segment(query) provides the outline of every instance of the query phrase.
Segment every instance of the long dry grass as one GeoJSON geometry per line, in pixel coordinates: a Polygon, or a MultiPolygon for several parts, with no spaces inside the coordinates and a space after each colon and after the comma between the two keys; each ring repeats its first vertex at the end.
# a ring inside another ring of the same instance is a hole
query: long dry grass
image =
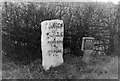
{"type": "Polygon", "coordinates": [[[39,59],[32,63],[28,65],[17,65],[12,62],[9,62],[3,63],[2,72],[2,78],[5,79],[117,79],[118,77],[118,57],[116,56],[113,57],[109,56],[101,56],[92,58],[92,60],[90,60],[89,64],[87,64],[83,62],[81,57],[70,56],[68,53],[64,58],[64,63],[61,65],[53,68],[52,66],[50,69],[51,70],[45,71],[44,70],[41,64],[41,59],[39,59]]]}

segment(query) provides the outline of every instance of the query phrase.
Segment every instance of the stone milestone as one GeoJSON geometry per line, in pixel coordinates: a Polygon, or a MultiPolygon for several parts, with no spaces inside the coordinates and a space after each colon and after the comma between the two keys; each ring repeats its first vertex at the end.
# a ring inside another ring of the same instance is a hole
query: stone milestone
{"type": "Polygon", "coordinates": [[[41,30],[42,32],[41,39],[42,55],[42,65],[45,70],[49,70],[51,66],[52,67],[53,67],[61,65],[63,62],[63,43],[64,31],[64,27],[63,20],[49,20],[41,22],[41,30]]]}
{"type": "Polygon", "coordinates": [[[95,41],[93,37],[83,37],[81,50],[85,52],[84,53],[83,58],[82,58],[85,63],[90,63],[88,62],[92,59],[91,55],[90,55],[93,50],[94,46],[94,43],[95,41]]]}

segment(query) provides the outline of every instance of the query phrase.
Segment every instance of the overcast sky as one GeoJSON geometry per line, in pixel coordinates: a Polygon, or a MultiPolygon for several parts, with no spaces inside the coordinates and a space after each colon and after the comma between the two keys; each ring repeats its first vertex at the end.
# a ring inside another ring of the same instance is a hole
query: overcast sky
{"type": "Polygon", "coordinates": [[[91,1],[103,2],[113,2],[114,4],[118,4],[118,3],[120,0],[93,0],[91,1]]]}
{"type": "Polygon", "coordinates": [[[44,2],[89,2],[94,1],[97,2],[95,1],[100,2],[114,2],[112,3],[117,4],[120,0],[0,0],[1,1],[35,1],[39,2],[37,1],[44,2]]]}

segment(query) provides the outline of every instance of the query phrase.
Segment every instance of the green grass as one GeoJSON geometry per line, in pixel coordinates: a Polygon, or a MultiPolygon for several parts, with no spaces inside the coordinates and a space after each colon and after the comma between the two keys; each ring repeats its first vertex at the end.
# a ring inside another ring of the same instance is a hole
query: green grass
{"type": "Polygon", "coordinates": [[[2,78],[5,79],[103,79],[108,78],[106,79],[113,78],[111,79],[117,78],[118,66],[118,57],[116,56],[100,56],[92,58],[93,59],[89,61],[91,62],[87,64],[83,62],[81,57],[77,57],[68,55],[65,55],[64,59],[64,63],[61,65],[53,68],[52,66],[50,69],[51,70],[45,71],[44,70],[41,64],[41,59],[39,59],[32,63],[28,65],[17,65],[12,62],[10,62],[8,61],[3,63],[2,71],[2,78]]]}

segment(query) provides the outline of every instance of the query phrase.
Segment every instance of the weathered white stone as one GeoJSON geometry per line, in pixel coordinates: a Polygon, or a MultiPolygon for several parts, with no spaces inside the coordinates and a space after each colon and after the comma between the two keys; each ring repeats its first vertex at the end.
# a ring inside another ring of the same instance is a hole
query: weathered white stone
{"type": "Polygon", "coordinates": [[[50,70],[48,69],[52,66],[53,67],[58,66],[63,63],[63,43],[64,31],[64,27],[63,20],[49,20],[47,21],[43,21],[41,24],[41,28],[42,32],[41,39],[42,55],[42,65],[45,70],[50,70]]]}
{"type": "Polygon", "coordinates": [[[0,70],[0,80],[2,80],[2,70],[0,70]]]}
{"type": "Polygon", "coordinates": [[[92,58],[93,57],[89,54],[93,51],[91,50],[85,50],[84,53],[82,60],[86,63],[89,63],[92,58]]]}
{"type": "Polygon", "coordinates": [[[94,47],[94,43],[95,41],[93,37],[83,37],[81,50],[85,51],[86,50],[92,50],[94,47]]]}
{"type": "Polygon", "coordinates": [[[93,50],[94,46],[94,41],[95,41],[93,37],[83,37],[82,44],[82,48],[80,49],[84,51],[84,54],[82,59],[85,63],[89,63],[89,62],[92,58],[90,54],[93,50]]]}

